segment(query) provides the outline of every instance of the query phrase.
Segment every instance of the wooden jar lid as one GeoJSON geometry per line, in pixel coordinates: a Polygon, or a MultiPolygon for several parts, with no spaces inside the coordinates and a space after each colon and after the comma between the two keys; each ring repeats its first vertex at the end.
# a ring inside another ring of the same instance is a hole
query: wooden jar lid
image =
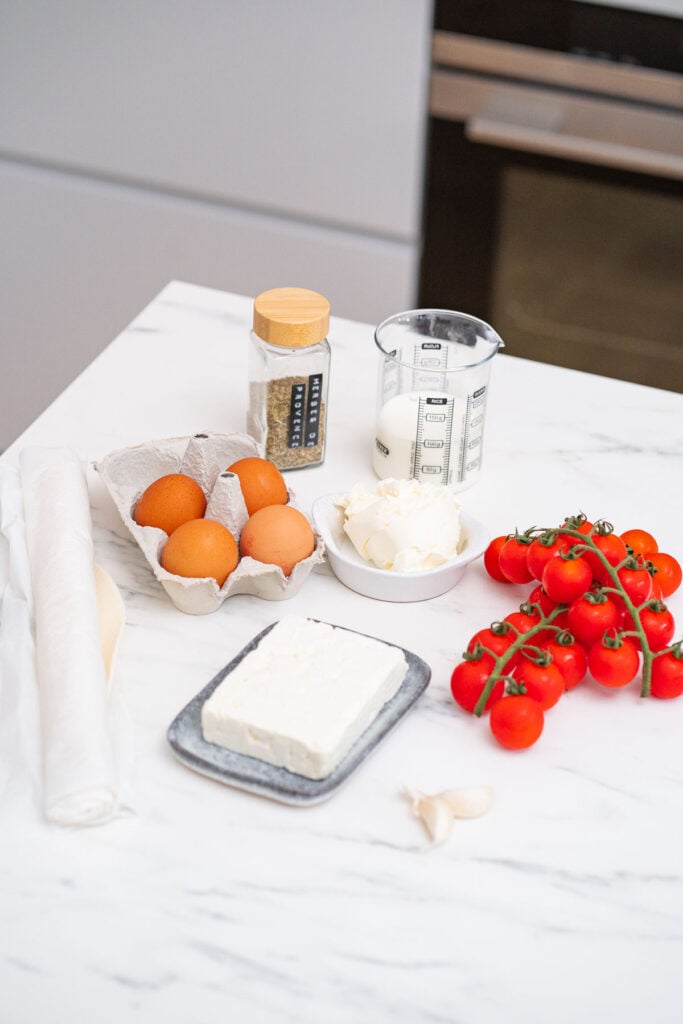
{"type": "Polygon", "coordinates": [[[317,292],[302,288],[286,287],[263,291],[254,301],[253,330],[258,337],[270,344],[287,347],[306,347],[322,341],[327,335],[329,328],[330,305],[327,299],[317,292]]]}

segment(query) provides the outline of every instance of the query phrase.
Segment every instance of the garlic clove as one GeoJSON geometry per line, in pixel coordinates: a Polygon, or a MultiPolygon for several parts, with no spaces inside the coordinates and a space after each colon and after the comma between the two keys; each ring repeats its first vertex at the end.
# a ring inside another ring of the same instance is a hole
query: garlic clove
{"type": "Polygon", "coordinates": [[[455,818],[474,818],[484,814],[492,807],[493,795],[492,786],[448,790],[431,795],[405,788],[405,794],[411,800],[413,813],[421,819],[432,841],[432,845],[440,845],[450,836],[455,818]]]}
{"type": "Polygon", "coordinates": [[[452,830],[454,818],[447,802],[438,797],[424,797],[419,803],[419,814],[435,846],[444,842],[449,837],[452,830]]]}
{"type": "Polygon", "coordinates": [[[491,808],[493,801],[493,788],[489,786],[447,790],[438,794],[438,798],[446,803],[454,817],[463,819],[479,817],[487,813],[491,808]]]}

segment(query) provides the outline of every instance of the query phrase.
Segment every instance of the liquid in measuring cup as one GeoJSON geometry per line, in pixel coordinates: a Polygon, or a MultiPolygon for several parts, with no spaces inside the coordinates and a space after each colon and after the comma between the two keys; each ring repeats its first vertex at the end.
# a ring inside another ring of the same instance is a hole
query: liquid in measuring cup
{"type": "Polygon", "coordinates": [[[375,340],[381,352],[375,438],[372,461],[374,471],[381,478],[416,479],[463,489],[476,481],[481,469],[485,415],[491,358],[503,343],[490,326],[465,314],[436,310],[417,310],[391,317],[377,328],[375,340]]]}
{"type": "Polygon", "coordinates": [[[442,392],[418,391],[395,395],[382,405],[377,419],[373,469],[380,478],[417,479],[447,485],[466,484],[480,471],[487,386],[482,386],[465,399],[442,392]]]}

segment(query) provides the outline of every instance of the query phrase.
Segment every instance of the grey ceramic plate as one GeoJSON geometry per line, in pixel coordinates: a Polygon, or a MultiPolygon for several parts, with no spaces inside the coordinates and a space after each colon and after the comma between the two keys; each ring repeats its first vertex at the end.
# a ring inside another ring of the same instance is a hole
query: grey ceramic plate
{"type": "Polygon", "coordinates": [[[286,803],[300,805],[321,802],[332,794],[365,759],[382,739],[408,711],[427,687],[432,673],[429,666],[412,652],[403,650],[409,667],[400,688],[393,698],[385,704],[373,721],[330,775],[320,780],[313,780],[260,760],[237,753],[204,740],[201,725],[201,707],[223,680],[277,623],[272,623],[258,635],[207,684],[179,714],[168,729],[167,738],[177,757],[185,765],[220,782],[286,803]]]}

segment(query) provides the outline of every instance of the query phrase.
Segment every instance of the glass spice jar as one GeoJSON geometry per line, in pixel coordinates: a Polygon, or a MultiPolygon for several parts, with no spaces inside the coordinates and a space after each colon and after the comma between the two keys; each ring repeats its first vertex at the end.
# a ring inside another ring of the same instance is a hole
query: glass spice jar
{"type": "Polygon", "coordinates": [[[262,293],[255,299],[249,353],[249,400],[246,429],[264,448],[265,457],[282,470],[322,464],[325,450],[327,402],[330,356],[328,337],[330,304],[320,293],[300,288],[276,288],[262,293]]]}

